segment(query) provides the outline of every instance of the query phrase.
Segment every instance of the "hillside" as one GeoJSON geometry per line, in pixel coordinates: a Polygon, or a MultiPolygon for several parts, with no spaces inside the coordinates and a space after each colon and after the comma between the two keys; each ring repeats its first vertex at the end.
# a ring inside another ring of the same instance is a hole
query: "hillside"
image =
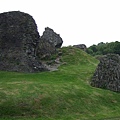
{"type": "Polygon", "coordinates": [[[9,72],[5,72],[1,71],[0,74],[0,120],[29,120],[59,120],[112,120],[116,120],[120,119],[120,94],[118,93],[112,92],[108,90],[104,90],[97,88],[91,87],[89,83],[98,63],[98,61],[83,51],[73,47],[64,47],[61,49],[62,53],[61,60],[62,65],[59,67],[58,71],[50,72],[33,73],[29,74],[25,73],[9,72]]]}

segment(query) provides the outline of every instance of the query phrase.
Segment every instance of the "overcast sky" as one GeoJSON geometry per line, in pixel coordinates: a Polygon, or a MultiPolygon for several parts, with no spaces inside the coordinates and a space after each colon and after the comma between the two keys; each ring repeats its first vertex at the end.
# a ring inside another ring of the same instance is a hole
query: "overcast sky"
{"type": "Polygon", "coordinates": [[[105,42],[120,41],[120,0],[0,0],[0,13],[10,11],[18,11],[18,10],[29,14],[32,15],[35,20],[37,24],[40,35],[42,35],[43,32],[45,27],[49,27],[51,28],[62,37],[63,41],[64,41],[63,46],[73,45],[80,44],[85,44],[88,46],[95,44],[97,44],[100,42],[105,42]]]}

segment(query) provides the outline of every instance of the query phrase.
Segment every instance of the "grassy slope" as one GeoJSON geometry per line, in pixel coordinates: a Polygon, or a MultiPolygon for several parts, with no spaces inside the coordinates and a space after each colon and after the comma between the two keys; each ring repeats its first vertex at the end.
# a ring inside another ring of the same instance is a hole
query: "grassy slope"
{"type": "Polygon", "coordinates": [[[0,72],[0,120],[4,119],[9,120],[19,119],[20,120],[44,120],[49,119],[54,120],[52,119],[71,120],[102,120],[106,118],[116,118],[120,118],[120,94],[106,90],[91,87],[89,83],[93,73],[98,63],[98,61],[93,58],[77,48],[67,47],[62,49],[63,54],[61,59],[64,64],[60,67],[58,71],[52,72],[48,72],[29,74],[22,73],[4,72],[0,72]]]}

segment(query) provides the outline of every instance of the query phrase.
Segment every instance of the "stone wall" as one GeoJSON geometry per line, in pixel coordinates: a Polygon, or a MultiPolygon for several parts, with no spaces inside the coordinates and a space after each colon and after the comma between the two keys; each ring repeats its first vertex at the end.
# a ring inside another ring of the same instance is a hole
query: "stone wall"
{"type": "Polygon", "coordinates": [[[37,52],[36,53],[38,58],[41,59],[48,59],[54,54],[57,52],[55,46],[48,41],[44,40],[46,39],[41,38],[39,44],[38,45],[37,52]]]}
{"type": "Polygon", "coordinates": [[[33,17],[28,14],[18,11],[12,11],[10,12],[1,13],[0,16],[0,70],[9,71],[28,72],[37,72],[49,70],[47,65],[45,63],[40,61],[44,58],[48,58],[52,55],[56,53],[57,48],[59,48],[61,47],[63,42],[62,39],[59,34],[55,33],[52,29],[47,27],[43,33],[44,34],[40,37],[39,32],[38,34],[37,26],[33,17]]]}
{"type": "Polygon", "coordinates": [[[116,54],[109,54],[104,56],[100,59],[100,63],[99,63],[97,68],[93,76],[91,83],[92,86],[96,87],[110,90],[118,92],[120,92],[120,56],[116,54]]]}
{"type": "Polygon", "coordinates": [[[46,69],[43,64],[37,61],[36,56],[36,51],[40,38],[39,34],[37,30],[37,26],[33,18],[29,15],[25,13],[18,11],[11,11],[13,12],[8,12],[0,14],[0,70],[14,71],[25,72],[30,72],[41,71],[46,70],[46,69]]]}
{"type": "Polygon", "coordinates": [[[40,37],[45,40],[51,44],[56,48],[60,48],[62,45],[63,41],[59,34],[57,34],[57,33],[53,31],[54,30],[48,27],[46,27],[44,33],[43,31],[43,35],[40,37]]]}
{"type": "Polygon", "coordinates": [[[38,55],[39,59],[48,58],[52,55],[56,53],[58,48],[60,48],[62,45],[63,41],[59,34],[58,34],[51,29],[51,28],[48,27],[44,29],[46,30],[44,31],[42,36],[41,36],[37,51],[37,57],[38,55]]]}

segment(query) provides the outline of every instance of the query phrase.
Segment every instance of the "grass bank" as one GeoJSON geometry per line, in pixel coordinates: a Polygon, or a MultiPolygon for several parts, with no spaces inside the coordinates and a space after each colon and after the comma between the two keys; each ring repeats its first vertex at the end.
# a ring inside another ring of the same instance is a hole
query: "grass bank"
{"type": "Polygon", "coordinates": [[[90,81],[93,74],[98,63],[98,61],[94,58],[82,51],[76,48],[70,47],[62,47],[62,53],[61,62],[64,63],[62,66],[60,66],[58,71],[27,74],[26,73],[6,72],[0,72],[0,120],[57,120],[109,120],[120,119],[120,94],[106,90],[98,89],[100,88],[95,88],[90,86],[90,81]]]}

